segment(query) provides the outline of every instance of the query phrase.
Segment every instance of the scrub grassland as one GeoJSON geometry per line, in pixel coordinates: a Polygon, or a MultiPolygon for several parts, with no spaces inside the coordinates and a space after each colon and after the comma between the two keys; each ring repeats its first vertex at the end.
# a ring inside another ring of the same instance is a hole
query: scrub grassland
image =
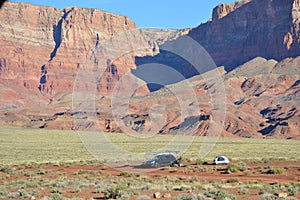
{"type": "MultiPolygon", "coordinates": [[[[129,163],[127,167],[128,171],[106,165],[92,157],[83,144],[77,132],[39,129],[24,129],[12,127],[0,127],[0,198],[7,199],[11,198],[20,199],[36,198],[41,199],[152,199],[154,194],[160,195],[162,199],[256,199],[280,199],[279,196],[285,196],[289,199],[299,199],[300,163],[300,140],[282,140],[227,138],[219,138],[209,154],[203,158],[199,158],[199,149],[205,142],[203,137],[195,137],[182,156],[185,167],[180,168],[174,167],[166,167],[144,172],[138,172],[130,170],[130,163],[134,158],[129,157],[123,159],[129,163]],[[215,166],[210,164],[216,155],[226,155],[231,161],[230,165],[215,166]]],[[[166,144],[173,140],[175,136],[165,135],[156,135],[145,139],[124,134],[108,133],[104,136],[113,144],[126,151],[141,153],[163,149],[166,144]]],[[[174,148],[181,144],[174,142],[174,148]]]]}
{"type": "MultiPolygon", "coordinates": [[[[33,162],[39,163],[54,162],[86,161],[95,160],[89,153],[81,141],[80,137],[76,131],[65,131],[37,129],[25,129],[13,127],[0,127],[0,164],[17,164],[33,162]]],[[[232,160],[241,161],[241,160],[256,161],[274,160],[295,161],[300,161],[300,140],[247,139],[238,138],[218,138],[210,153],[203,159],[210,162],[216,156],[221,155],[225,155],[232,160]]],[[[140,153],[154,151],[164,148],[167,143],[171,143],[175,136],[165,135],[157,135],[145,138],[136,137],[124,134],[106,133],[105,136],[112,144],[126,151],[140,153]]],[[[171,145],[172,149],[167,150],[175,150],[179,145],[183,145],[188,148],[182,155],[184,159],[193,161],[199,159],[199,151],[204,142],[204,137],[197,137],[186,139],[188,137],[184,137],[181,143],[177,137],[175,142],[171,145]],[[190,146],[187,143],[191,142],[190,146]]]]}

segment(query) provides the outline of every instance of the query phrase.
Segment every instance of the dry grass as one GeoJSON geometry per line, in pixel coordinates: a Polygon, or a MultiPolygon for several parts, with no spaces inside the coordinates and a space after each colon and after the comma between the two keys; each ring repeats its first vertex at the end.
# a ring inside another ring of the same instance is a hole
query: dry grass
{"type": "MultiPolygon", "coordinates": [[[[81,141],[77,133],[73,131],[46,130],[38,129],[25,129],[9,127],[1,127],[0,130],[0,164],[16,164],[32,162],[56,162],[81,161],[94,160],[95,158],[90,155],[81,141]]],[[[294,140],[272,140],[225,138],[219,138],[213,149],[203,160],[210,161],[217,155],[226,155],[232,160],[268,161],[273,160],[300,161],[300,141],[294,140]]],[[[189,147],[183,154],[184,159],[195,160],[199,159],[199,150],[205,138],[199,137],[195,137],[191,146],[187,143],[194,138],[182,137],[177,137],[175,142],[171,142],[175,136],[167,136],[157,135],[147,138],[139,138],[123,134],[105,134],[106,138],[119,148],[125,151],[144,154],[145,152],[154,151],[165,148],[172,149],[179,149],[185,147],[189,147]],[[166,146],[170,141],[171,143],[167,148],[166,146]]],[[[128,160],[135,159],[132,157],[127,157],[128,160]]],[[[108,157],[113,155],[112,151],[108,157]]]]}

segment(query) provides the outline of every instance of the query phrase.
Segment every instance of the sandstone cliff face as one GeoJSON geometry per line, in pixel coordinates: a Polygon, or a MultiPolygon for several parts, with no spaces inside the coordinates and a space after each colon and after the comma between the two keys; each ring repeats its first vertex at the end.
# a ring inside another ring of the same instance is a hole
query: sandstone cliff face
{"type": "Polygon", "coordinates": [[[0,44],[2,47],[0,54],[0,70],[1,78],[6,85],[35,91],[39,91],[50,98],[60,91],[72,91],[74,79],[77,71],[86,58],[87,53],[91,51],[96,46],[99,41],[106,40],[112,36],[121,32],[132,29],[136,29],[136,26],[128,17],[120,16],[94,9],[67,8],[63,10],[47,7],[36,6],[23,3],[5,3],[0,12],[0,44]]]}
{"type": "Polygon", "coordinates": [[[252,0],[245,0],[241,1],[238,1],[232,4],[224,3],[219,4],[218,6],[213,9],[212,17],[212,21],[216,21],[226,16],[232,12],[233,12],[240,7],[250,2],[252,0]]]}
{"type": "Polygon", "coordinates": [[[54,46],[53,43],[53,28],[58,22],[62,13],[60,10],[48,7],[39,7],[26,4],[5,3],[0,12],[1,23],[0,27],[1,31],[0,38],[1,47],[2,49],[0,53],[0,65],[1,79],[7,84],[13,86],[27,88],[37,88],[39,84],[41,66],[47,62],[54,46]]]}
{"type": "Polygon", "coordinates": [[[281,60],[287,57],[295,57],[299,55],[300,50],[299,35],[300,11],[299,0],[288,0],[284,1],[280,0],[248,0],[231,4],[221,4],[213,10],[213,20],[203,24],[190,31],[190,36],[197,40],[202,45],[203,45],[213,58],[218,66],[225,65],[227,70],[231,70],[237,66],[249,60],[258,56],[262,56],[269,59],[281,60]]]}

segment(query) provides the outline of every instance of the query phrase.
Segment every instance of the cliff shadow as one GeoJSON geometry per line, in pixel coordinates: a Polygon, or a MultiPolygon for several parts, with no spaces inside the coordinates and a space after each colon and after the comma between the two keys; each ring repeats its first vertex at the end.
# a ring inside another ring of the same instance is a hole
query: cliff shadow
{"type": "Polygon", "coordinates": [[[202,66],[194,66],[188,61],[184,58],[176,54],[166,50],[161,50],[157,55],[153,56],[135,57],[136,69],[132,69],[131,72],[132,74],[146,82],[148,89],[152,92],[156,91],[168,85],[176,83],[211,70],[211,65],[206,65],[205,62],[199,64],[202,66]]]}

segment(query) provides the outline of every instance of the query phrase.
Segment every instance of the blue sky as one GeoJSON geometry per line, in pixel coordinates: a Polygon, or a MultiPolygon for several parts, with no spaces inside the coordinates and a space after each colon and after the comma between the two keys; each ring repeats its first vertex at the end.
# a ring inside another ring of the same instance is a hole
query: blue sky
{"type": "MultiPolygon", "coordinates": [[[[202,22],[206,22],[211,17],[212,9],[221,2],[228,2],[223,0],[209,0],[205,1],[201,0],[63,0],[59,1],[47,0],[10,0],[16,2],[26,2],[38,5],[43,5],[50,6],[62,9],[69,6],[74,6],[88,8],[96,8],[110,12],[130,17],[135,22],[139,28],[183,28],[194,27],[198,25],[202,22]]],[[[229,1],[232,2],[235,0],[229,1]]]]}

